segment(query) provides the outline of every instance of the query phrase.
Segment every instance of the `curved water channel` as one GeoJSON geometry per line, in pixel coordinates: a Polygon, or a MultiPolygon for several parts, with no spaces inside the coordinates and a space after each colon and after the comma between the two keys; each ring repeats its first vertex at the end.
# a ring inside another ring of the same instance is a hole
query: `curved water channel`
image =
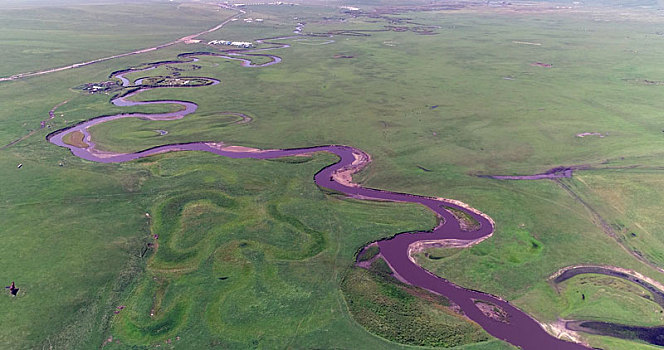
{"type": "MultiPolygon", "coordinates": [[[[320,187],[336,191],[356,199],[416,203],[426,206],[441,219],[438,226],[427,232],[408,232],[377,242],[382,256],[402,281],[445,296],[458,305],[466,316],[481,326],[491,335],[525,349],[547,350],[587,349],[582,345],[561,340],[547,333],[537,321],[505,300],[482,292],[463,288],[433,274],[419,266],[411,256],[412,252],[424,246],[449,242],[474,244],[491,236],[495,226],[489,217],[459,201],[400,193],[364,187],[352,182],[352,174],[358,172],[372,160],[368,154],[354,147],[343,145],[328,145],[294,149],[279,149],[261,150],[210,142],[197,142],[182,144],[168,144],[132,153],[112,153],[98,150],[89,132],[90,127],[112,120],[127,118],[139,118],[151,120],[170,120],[179,119],[195,112],[198,106],[194,102],[172,100],[132,101],[127,99],[144,91],[162,87],[138,87],[136,91],[124,96],[112,99],[112,103],[118,106],[134,106],[152,104],[178,104],[184,108],[178,112],[151,114],[135,113],[96,117],[73,126],[58,130],[48,135],[47,140],[56,145],[67,148],[77,157],[92,161],[106,163],[125,162],[161,153],[180,151],[204,151],[231,158],[269,159],[322,152],[328,152],[340,157],[337,162],[322,169],[314,176],[315,183],[320,187]],[[451,208],[465,212],[479,223],[479,228],[473,231],[462,230],[458,219],[444,207],[451,208]],[[486,314],[477,306],[479,301],[502,309],[503,318],[499,320],[486,314]],[[83,134],[83,142],[76,145],[66,143],[67,136],[77,132],[83,134]]],[[[246,54],[270,49],[288,47],[288,45],[269,42],[265,39],[258,42],[275,45],[271,48],[217,53],[203,52],[178,55],[186,60],[157,62],[147,65],[140,69],[129,69],[112,73],[111,77],[120,79],[124,86],[131,87],[131,83],[124,75],[131,72],[147,71],[161,65],[191,62],[201,55],[211,55],[229,59],[240,60],[245,67],[265,67],[281,62],[280,58],[272,55],[246,54]],[[271,59],[268,63],[256,64],[239,56],[265,56],[271,59]]]]}

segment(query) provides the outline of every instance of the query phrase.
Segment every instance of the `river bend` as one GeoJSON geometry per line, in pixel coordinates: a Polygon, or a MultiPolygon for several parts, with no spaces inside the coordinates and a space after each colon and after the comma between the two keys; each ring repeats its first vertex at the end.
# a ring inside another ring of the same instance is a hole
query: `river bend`
{"type": "MultiPolygon", "coordinates": [[[[161,87],[142,87],[126,96],[113,99],[112,103],[118,106],[134,106],[150,104],[177,104],[183,106],[183,110],[168,113],[152,114],[132,113],[97,117],[49,134],[47,140],[56,145],[67,148],[77,157],[91,161],[105,163],[125,162],[167,152],[188,151],[205,151],[225,157],[239,159],[268,159],[309,154],[316,152],[328,152],[340,157],[337,162],[322,169],[314,177],[315,183],[320,187],[336,191],[357,199],[416,203],[426,206],[442,219],[441,224],[430,231],[402,233],[378,242],[382,256],[400,279],[408,283],[445,296],[458,305],[467,317],[477,323],[493,336],[525,349],[539,350],[586,349],[583,345],[564,341],[547,333],[537,321],[505,300],[482,292],[466,289],[433,274],[416,264],[411,254],[417,245],[443,243],[448,240],[463,241],[473,244],[490,237],[494,230],[494,224],[489,217],[458,201],[448,199],[427,197],[364,187],[352,181],[352,174],[358,172],[372,160],[368,154],[354,147],[343,145],[324,145],[305,148],[260,150],[211,142],[197,142],[182,144],[168,144],[132,153],[117,153],[98,150],[89,132],[89,127],[109,121],[126,118],[139,118],[153,120],[173,120],[182,118],[195,112],[198,106],[194,102],[171,100],[143,101],[132,101],[128,99],[145,91],[161,87]],[[456,217],[443,207],[448,207],[463,211],[479,222],[479,228],[473,231],[463,231],[456,217]],[[507,316],[507,323],[485,315],[477,306],[477,301],[487,302],[500,308],[507,316]],[[65,143],[65,136],[78,131],[84,135],[85,147],[65,143]]],[[[112,77],[121,80],[124,86],[132,86],[130,81],[124,75],[130,72],[147,71],[160,65],[189,62],[197,56],[209,55],[238,60],[246,67],[267,67],[282,61],[278,56],[248,53],[266,49],[226,52],[222,54],[212,53],[196,53],[179,55],[185,60],[152,63],[145,68],[113,72],[112,77]],[[268,63],[254,64],[241,56],[263,56],[271,59],[268,63]]],[[[289,46],[262,40],[258,42],[273,44],[275,49],[289,46]]]]}

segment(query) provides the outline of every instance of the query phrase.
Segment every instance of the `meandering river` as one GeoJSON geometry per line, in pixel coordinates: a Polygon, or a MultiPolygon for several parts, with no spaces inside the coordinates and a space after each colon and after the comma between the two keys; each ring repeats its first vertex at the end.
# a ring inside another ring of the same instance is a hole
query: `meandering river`
{"type": "MultiPolygon", "coordinates": [[[[128,99],[144,91],[163,87],[142,87],[130,94],[113,99],[112,103],[118,106],[133,106],[151,104],[177,104],[183,106],[183,110],[168,113],[152,114],[134,113],[97,117],[73,126],[56,131],[47,136],[47,140],[56,145],[67,148],[77,157],[91,161],[106,163],[125,162],[166,152],[187,151],[204,151],[231,158],[269,159],[322,152],[328,152],[340,157],[337,162],[322,169],[314,177],[315,183],[320,187],[336,191],[357,199],[416,203],[426,206],[442,219],[440,225],[427,232],[415,232],[403,233],[378,242],[382,256],[400,279],[411,284],[445,296],[458,305],[467,317],[477,323],[493,336],[525,349],[541,350],[586,349],[583,345],[564,341],[547,333],[537,321],[505,300],[482,292],[466,289],[433,274],[417,265],[411,254],[418,246],[443,243],[447,241],[477,243],[491,236],[495,226],[489,217],[463,203],[453,200],[420,196],[364,187],[352,181],[352,174],[358,172],[372,160],[368,154],[354,147],[343,145],[325,145],[306,148],[261,150],[251,148],[226,145],[222,143],[202,142],[164,145],[132,153],[117,153],[98,150],[89,132],[90,127],[113,120],[127,118],[140,118],[152,120],[171,120],[183,118],[195,112],[198,106],[194,102],[171,100],[143,101],[132,101],[128,99]],[[479,222],[479,228],[473,231],[465,231],[461,229],[458,219],[443,207],[450,207],[464,212],[479,222]],[[505,317],[501,321],[477,308],[478,302],[500,309],[505,317]],[[66,136],[73,133],[82,133],[84,143],[66,144],[66,136]]],[[[236,56],[266,49],[219,53],[197,53],[180,55],[188,60],[152,63],[141,69],[131,69],[113,73],[112,77],[122,80],[124,86],[132,86],[131,81],[125,77],[126,73],[150,70],[160,65],[190,62],[195,55],[211,55],[240,60],[245,67],[266,67],[282,61],[279,57],[271,55],[251,55],[270,57],[270,62],[255,65],[248,60],[236,56]]],[[[274,49],[288,46],[279,44],[274,49]]]]}

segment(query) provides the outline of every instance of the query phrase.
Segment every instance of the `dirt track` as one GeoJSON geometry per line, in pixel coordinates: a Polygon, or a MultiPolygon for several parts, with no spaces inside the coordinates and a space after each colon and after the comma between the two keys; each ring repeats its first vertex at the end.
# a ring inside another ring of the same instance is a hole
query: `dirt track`
{"type": "Polygon", "coordinates": [[[101,62],[123,57],[145,53],[157,50],[178,44],[188,42],[201,35],[213,32],[221,28],[232,20],[246,13],[246,11],[225,5],[219,5],[227,9],[238,11],[236,14],[227,18],[221,23],[214,27],[204,31],[186,36],[171,42],[152,47],[125,53],[92,60],[84,62],[77,63],[70,65],[41,71],[20,73],[7,77],[0,78],[0,82],[7,81],[11,81],[36,76],[62,71],[86,66],[101,62]]]}

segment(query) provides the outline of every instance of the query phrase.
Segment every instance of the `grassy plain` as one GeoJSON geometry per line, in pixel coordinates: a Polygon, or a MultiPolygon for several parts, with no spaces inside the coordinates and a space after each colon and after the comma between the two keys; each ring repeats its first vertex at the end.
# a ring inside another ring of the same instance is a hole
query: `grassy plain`
{"type": "MultiPolygon", "coordinates": [[[[335,199],[325,200],[325,196],[310,180],[311,174],[334,159],[326,155],[318,156],[306,163],[294,164],[286,162],[221,160],[216,155],[169,155],[159,160],[149,160],[136,165],[163,179],[174,192],[160,193],[150,211],[152,218],[152,234],[158,234],[156,253],[148,260],[146,273],[137,283],[131,297],[124,302],[127,307],[114,319],[112,333],[125,345],[156,343],[181,338],[184,346],[204,347],[210,345],[234,348],[257,346],[268,348],[292,346],[298,348],[316,346],[315,332],[330,333],[328,341],[349,331],[355,335],[347,341],[353,341],[362,331],[350,331],[354,324],[345,316],[346,310],[337,283],[356,247],[364,241],[383,236],[394,226],[419,227],[434,224],[431,215],[421,208],[413,206],[399,214],[393,205],[374,206],[359,202],[335,199]],[[368,217],[376,218],[379,225],[369,224],[368,217]],[[243,172],[233,171],[241,167],[243,172]]],[[[375,339],[369,343],[378,346],[382,341],[375,339]]]]}
{"type": "Polygon", "coordinates": [[[661,236],[663,215],[661,209],[661,204],[664,197],[664,189],[658,168],[648,168],[648,160],[639,164],[647,167],[643,169],[619,169],[611,171],[588,171],[577,176],[571,184],[575,190],[581,194],[586,201],[606,219],[621,242],[649,260],[660,266],[664,266],[664,243],[661,236]]]}
{"type": "Polygon", "coordinates": [[[32,348],[47,344],[68,348],[86,348],[100,346],[104,336],[114,335],[126,345],[157,342],[180,335],[184,346],[224,342],[229,346],[243,348],[254,342],[264,347],[283,346],[291,342],[307,348],[321,339],[311,333],[334,335],[324,339],[350,344],[364,338],[368,348],[388,345],[360,329],[350,320],[333,276],[346,269],[355,249],[363,243],[405,229],[426,228],[434,223],[433,217],[420,207],[385,204],[380,205],[326,198],[309,179],[312,173],[333,159],[324,155],[304,164],[262,161],[226,161],[212,155],[192,154],[162,156],[148,161],[119,165],[100,165],[65,157],[65,166],[60,167],[54,162],[41,162],[29,156],[3,155],[3,280],[15,280],[21,289],[17,298],[1,298],[5,317],[0,338],[13,348],[32,348]],[[146,243],[154,243],[145,213],[150,211],[157,221],[161,205],[183,197],[190,203],[182,211],[183,223],[170,232],[154,228],[161,244],[157,254],[149,261],[140,258],[146,243]],[[165,296],[155,322],[149,318],[155,283],[159,283],[165,296]],[[292,247],[292,239],[305,241],[312,229],[325,240],[324,246],[303,244],[304,248],[292,247]],[[214,316],[228,308],[244,307],[243,318],[223,321],[214,316]],[[215,205],[208,198],[228,197],[238,202],[232,211],[215,205]],[[246,328],[248,324],[260,325],[267,321],[284,326],[267,335],[263,328],[246,328]],[[108,329],[110,318],[121,304],[128,307],[114,318],[113,328],[108,329]],[[184,303],[178,314],[170,313],[173,300],[184,303]],[[302,250],[302,255],[288,256],[289,249],[302,250]],[[311,323],[297,332],[297,324],[303,320],[311,323]],[[257,214],[279,209],[277,214],[265,217],[257,214]],[[21,169],[15,169],[17,160],[25,163],[21,169]],[[289,337],[277,337],[280,331],[289,337]]]}
{"type": "MultiPolygon", "coordinates": [[[[467,322],[463,317],[449,309],[450,303],[448,299],[411,286],[402,284],[388,274],[392,271],[380,257],[373,262],[370,271],[355,267],[351,269],[345,274],[341,287],[347,300],[350,311],[355,319],[373,333],[398,342],[422,346],[449,347],[471,343],[484,342],[492,338],[478,326],[467,322]]],[[[507,348],[506,344],[495,343],[491,345],[497,348],[507,348]]]]}
{"type": "Polygon", "coordinates": [[[140,2],[99,3],[67,2],[48,4],[14,3],[4,4],[0,13],[0,46],[4,47],[0,54],[0,77],[9,76],[13,74],[58,67],[150,47],[172,41],[216,26],[233,13],[212,4],[185,2],[144,1],[140,2]]]}
{"type": "Polygon", "coordinates": [[[559,315],[564,319],[587,320],[603,320],[607,322],[625,323],[642,326],[654,326],[661,325],[664,320],[661,306],[652,301],[651,293],[638,285],[613,277],[588,274],[590,275],[581,275],[564,282],[559,286],[561,298],[568,308],[559,315]]]}
{"type": "MultiPolygon", "coordinates": [[[[406,32],[372,32],[370,36],[334,36],[335,43],[316,45],[290,40],[291,47],[274,51],[284,62],[262,69],[243,68],[236,62],[206,56],[195,75],[219,78],[220,85],[190,89],[164,89],[145,92],[136,99],[187,99],[201,105],[197,113],[177,122],[115,121],[93,128],[94,137],[107,149],[130,151],[170,142],[213,140],[261,148],[284,148],[334,143],[352,145],[371,153],[375,162],[355,179],[373,187],[463,200],[490,215],[497,223],[495,236],[480,245],[435,259],[417,256],[422,265],[457,284],[502,296],[546,323],[564,315],[636,322],[637,311],[650,306],[634,298],[635,310],[616,307],[636,294],[619,290],[603,292],[594,306],[575,305],[579,281],[571,280],[559,296],[545,279],[561,267],[581,263],[611,264],[636,270],[661,281],[663,277],[625,252],[595,224],[590,212],[553,182],[507,182],[478,178],[474,174],[530,174],[560,165],[612,162],[627,165],[659,162],[663,144],[661,86],[643,81],[662,81],[660,20],[640,13],[623,17],[610,10],[593,16],[563,9],[541,13],[483,9],[470,11],[403,14],[417,22],[439,26],[438,35],[427,36],[406,32]],[[219,112],[244,112],[255,119],[241,126],[219,112]],[[580,132],[608,133],[607,137],[575,137],[580,132]],[[551,63],[551,68],[529,65],[535,62],[551,63]],[[159,137],[155,129],[170,131],[159,137]]],[[[0,343],[28,349],[53,342],[65,348],[94,348],[113,334],[112,348],[161,344],[170,339],[172,347],[266,348],[359,347],[400,347],[365,331],[352,319],[340,290],[341,276],[353,261],[353,253],[364,243],[405,230],[431,228],[435,219],[419,207],[343,200],[320,193],[310,176],[333,158],[321,154],[302,164],[248,160],[236,161],[203,154],[164,155],[122,165],[103,165],[82,161],[42,140],[49,129],[0,152],[1,200],[1,278],[22,288],[18,298],[0,298],[7,321],[0,326],[0,343]],[[152,234],[159,234],[157,253],[140,258],[152,234]]],[[[134,111],[157,111],[163,107],[118,108],[109,104],[107,95],[84,95],[68,88],[105,79],[111,71],[146,62],[173,58],[180,52],[206,49],[199,45],[180,46],[61,73],[0,85],[0,144],[4,145],[38,126],[52,106],[65,100],[50,130],[98,115],[134,111]]],[[[577,173],[574,184],[605,216],[638,234],[624,240],[660,264],[656,251],[664,237],[657,233],[658,175],[598,171],[577,173]]],[[[261,24],[234,23],[209,39],[245,39],[292,33],[295,11],[308,21],[304,32],[344,29],[382,29],[384,21],[347,18],[346,22],[313,20],[338,11],[324,8],[251,7],[267,21],[261,24]]],[[[637,344],[589,335],[592,345],[632,350],[637,344]]],[[[37,57],[21,62],[0,60],[8,73],[34,67],[37,57]]],[[[82,56],[68,55],[48,62],[72,63],[82,56]]],[[[600,291],[597,283],[582,287],[591,295],[600,291]]],[[[124,45],[148,44],[136,35],[124,45]]],[[[492,349],[499,343],[487,342],[476,347],[492,349]]],[[[642,323],[655,324],[660,319],[652,315],[642,323]]],[[[87,50],[96,51],[94,44],[82,42],[87,50]]]]}

